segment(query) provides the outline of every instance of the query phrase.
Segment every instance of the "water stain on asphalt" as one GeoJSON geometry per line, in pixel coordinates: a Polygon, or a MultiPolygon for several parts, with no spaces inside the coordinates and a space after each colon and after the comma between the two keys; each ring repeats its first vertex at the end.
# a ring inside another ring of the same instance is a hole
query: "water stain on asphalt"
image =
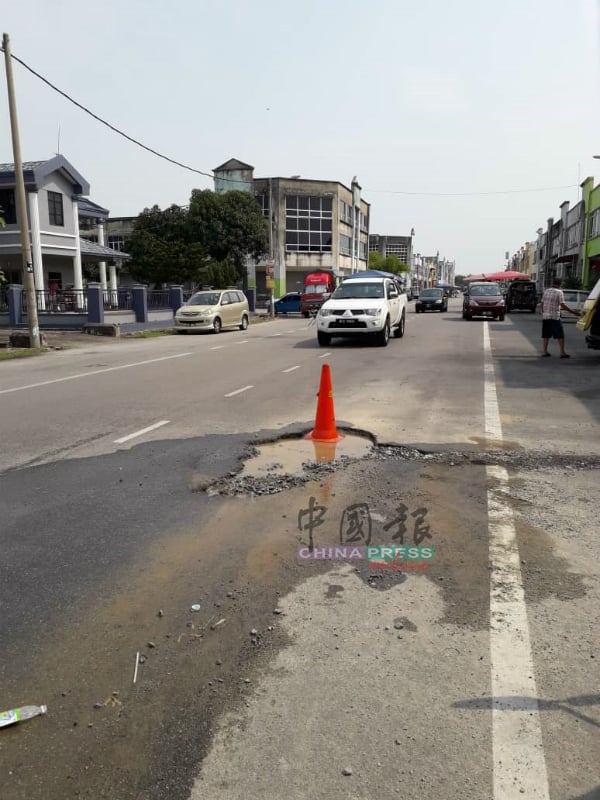
{"type": "Polygon", "coordinates": [[[340,597],[340,593],[344,591],[344,586],[337,584],[328,584],[328,588],[325,597],[328,599],[332,599],[340,597]]]}

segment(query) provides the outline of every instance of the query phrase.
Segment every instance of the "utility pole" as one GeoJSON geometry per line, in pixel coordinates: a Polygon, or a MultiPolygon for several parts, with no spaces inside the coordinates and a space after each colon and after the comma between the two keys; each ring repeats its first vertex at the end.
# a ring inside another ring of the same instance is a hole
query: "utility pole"
{"type": "Polygon", "coordinates": [[[269,317],[275,318],[274,301],[275,303],[274,292],[274,271],[275,263],[274,246],[273,225],[274,221],[273,212],[273,203],[272,180],[273,179],[269,178],[269,257],[268,266],[266,269],[266,281],[270,279],[269,288],[269,317]]]}
{"type": "Polygon", "coordinates": [[[20,144],[10,48],[8,33],[4,33],[3,38],[9,107],[14,161],[17,201],[16,205],[17,215],[21,238],[23,271],[27,302],[27,310],[29,333],[29,344],[31,348],[40,348],[41,343],[38,323],[37,302],[33,271],[33,264],[29,232],[29,228],[20,144]]]}

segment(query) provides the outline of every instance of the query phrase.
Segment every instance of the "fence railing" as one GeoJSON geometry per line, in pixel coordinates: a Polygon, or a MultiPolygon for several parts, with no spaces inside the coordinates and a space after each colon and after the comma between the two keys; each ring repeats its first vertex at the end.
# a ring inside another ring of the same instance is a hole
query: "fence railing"
{"type": "Polygon", "coordinates": [[[169,290],[149,290],[147,293],[147,301],[148,309],[170,309],[171,307],[169,290]]]}
{"type": "MultiPolygon", "coordinates": [[[[74,290],[67,290],[54,291],[46,290],[35,290],[37,310],[52,313],[61,313],[70,312],[75,313],[87,311],[87,295],[85,290],[74,290]]],[[[22,312],[27,313],[27,293],[23,292],[21,296],[21,302],[22,312]]]]}
{"type": "Polygon", "coordinates": [[[0,287],[0,312],[4,312],[8,311],[8,294],[6,290],[0,287]]]}
{"type": "Polygon", "coordinates": [[[103,303],[105,311],[124,310],[132,310],[133,306],[132,301],[132,295],[130,290],[126,288],[119,288],[116,290],[109,289],[103,291],[103,303]]]}

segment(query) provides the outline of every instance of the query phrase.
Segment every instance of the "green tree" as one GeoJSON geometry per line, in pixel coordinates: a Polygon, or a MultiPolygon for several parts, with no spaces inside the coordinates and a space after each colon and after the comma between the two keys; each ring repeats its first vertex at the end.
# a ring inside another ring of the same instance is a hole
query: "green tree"
{"type": "Polygon", "coordinates": [[[371,269],[384,271],[396,274],[403,272],[410,272],[410,267],[404,263],[395,255],[391,254],[385,257],[380,253],[376,251],[371,251],[369,254],[369,268],[371,269]]]}
{"type": "Polygon", "coordinates": [[[199,281],[206,268],[208,255],[202,243],[192,240],[187,222],[187,210],[174,205],[164,211],[155,205],[150,209],[146,209],[137,217],[131,237],[126,244],[126,251],[133,257],[128,268],[134,279],[155,284],[194,282],[199,281]]]}

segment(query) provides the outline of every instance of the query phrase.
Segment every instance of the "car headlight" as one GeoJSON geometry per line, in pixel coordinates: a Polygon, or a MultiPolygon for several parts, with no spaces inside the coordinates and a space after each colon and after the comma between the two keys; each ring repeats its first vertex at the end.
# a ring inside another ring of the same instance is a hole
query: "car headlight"
{"type": "Polygon", "coordinates": [[[319,313],[320,316],[324,317],[332,315],[332,311],[328,309],[321,308],[318,313],[319,313]]]}
{"type": "Polygon", "coordinates": [[[376,309],[366,309],[365,311],[366,315],[371,316],[377,316],[381,314],[383,309],[379,308],[374,308],[376,309]]]}

